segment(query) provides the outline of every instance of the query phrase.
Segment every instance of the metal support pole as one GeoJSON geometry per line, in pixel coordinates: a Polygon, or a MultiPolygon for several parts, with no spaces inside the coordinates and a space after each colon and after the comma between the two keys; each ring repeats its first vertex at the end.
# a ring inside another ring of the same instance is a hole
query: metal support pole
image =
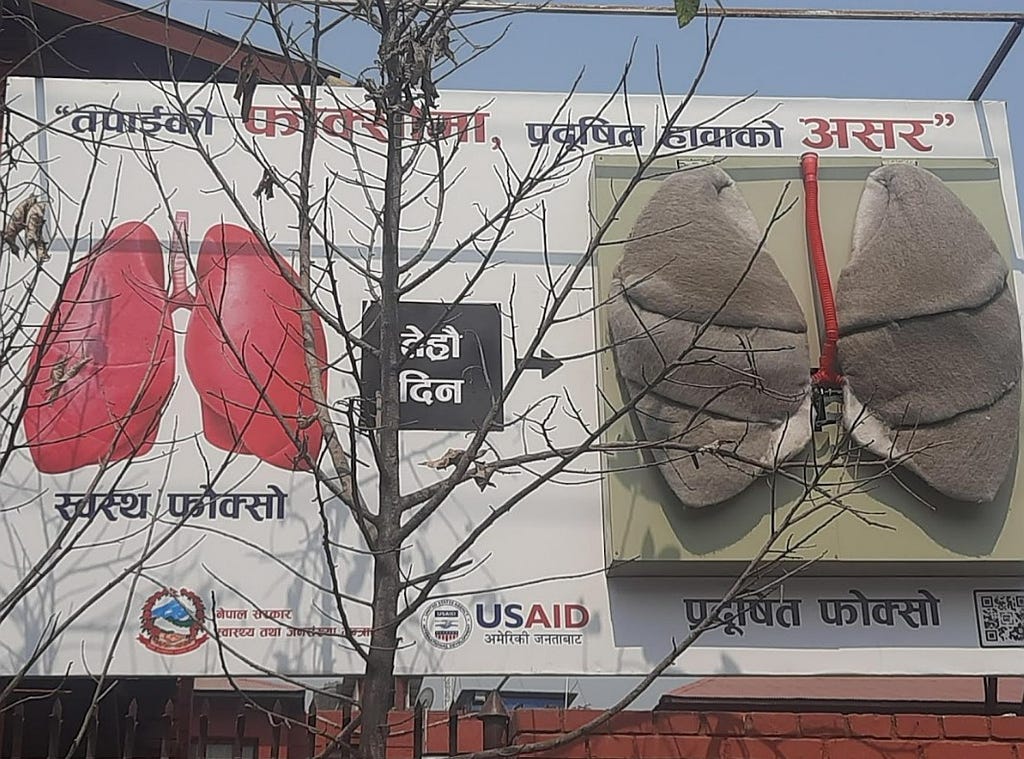
{"type": "MultiPolygon", "coordinates": [[[[804,20],[915,21],[1013,23],[1024,20],[1024,12],[962,11],[921,11],[795,8],[759,8],[753,7],[727,8],[707,5],[698,12],[700,16],[755,19],[804,20]]],[[[486,0],[468,0],[457,7],[460,12],[490,12],[497,13],[524,12],[546,14],[566,14],[675,17],[675,11],[672,5],[637,5],[608,3],[530,2],[490,2],[486,0]]],[[[304,3],[343,7],[357,7],[357,0],[299,0],[300,5],[304,3]]],[[[424,10],[429,10],[433,4],[429,1],[423,3],[424,10]]]]}
{"type": "Polygon", "coordinates": [[[994,676],[987,676],[983,677],[984,691],[985,714],[996,714],[998,695],[998,678],[994,676]]]}
{"type": "Polygon", "coordinates": [[[448,747],[449,755],[453,756],[458,753],[459,733],[459,715],[454,699],[449,706],[448,715],[448,747]]]}
{"type": "Polygon", "coordinates": [[[413,759],[422,759],[424,752],[424,737],[426,717],[426,706],[421,702],[417,701],[414,706],[413,739],[413,759]]]}
{"type": "Polygon", "coordinates": [[[995,75],[1024,29],[1024,20],[1019,20],[1013,24],[970,94],[968,99],[972,101],[980,100],[989,83],[995,75]]]}

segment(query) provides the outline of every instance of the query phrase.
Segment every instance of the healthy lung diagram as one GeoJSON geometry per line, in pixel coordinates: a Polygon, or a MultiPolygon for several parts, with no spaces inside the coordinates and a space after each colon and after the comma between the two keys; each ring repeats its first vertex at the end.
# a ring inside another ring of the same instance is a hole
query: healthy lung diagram
{"type": "MultiPolygon", "coordinates": [[[[183,288],[184,260],[174,261],[172,268],[183,275],[173,297],[167,294],[165,251],[151,225],[133,220],[111,228],[72,271],[37,336],[28,367],[28,396],[23,428],[29,451],[39,472],[60,473],[129,459],[149,452],[157,441],[160,424],[173,392],[198,392],[206,441],[239,455],[252,455],[287,470],[309,470],[321,452],[322,432],[315,415],[300,322],[301,300],[294,286],[295,273],[286,261],[241,226],[216,224],[204,237],[196,264],[197,293],[193,299],[183,288]],[[193,386],[175,389],[176,355],[172,313],[182,307],[191,309],[185,341],[185,365],[193,386]]],[[[313,355],[321,368],[327,362],[326,344],[321,319],[313,312],[313,355]]],[[[327,393],[326,372],[321,373],[320,388],[327,393]]]]}
{"type": "Polygon", "coordinates": [[[31,456],[40,472],[55,473],[71,471],[87,465],[118,461],[149,452],[154,444],[161,416],[173,389],[175,358],[173,328],[166,302],[162,247],[153,230],[142,222],[128,222],[112,228],[71,273],[51,313],[39,331],[28,367],[36,370],[29,387],[24,429],[31,456]]]}
{"type": "MultiPolygon", "coordinates": [[[[300,315],[301,298],[289,279],[297,282],[297,275],[282,257],[263,246],[251,232],[239,226],[223,224],[210,230],[202,241],[197,264],[197,293],[189,322],[185,345],[185,360],[189,375],[200,396],[204,431],[209,442],[222,449],[254,454],[263,460],[285,469],[306,469],[306,454],[317,455],[323,438],[320,424],[316,419],[305,356],[300,315]]],[[[326,341],[321,321],[314,313],[313,348],[319,367],[326,364],[326,341]]],[[[327,388],[326,372],[319,378],[324,395],[327,388]]]]}

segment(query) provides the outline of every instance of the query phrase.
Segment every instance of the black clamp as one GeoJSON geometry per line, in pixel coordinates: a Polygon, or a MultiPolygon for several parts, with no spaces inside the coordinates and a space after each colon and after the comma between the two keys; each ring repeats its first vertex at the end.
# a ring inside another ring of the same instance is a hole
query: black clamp
{"type": "Polygon", "coordinates": [[[813,385],[812,391],[813,428],[815,432],[821,432],[825,426],[838,423],[842,417],[842,412],[828,412],[828,406],[833,403],[842,403],[843,397],[843,392],[841,388],[831,387],[820,385],[813,385]]]}

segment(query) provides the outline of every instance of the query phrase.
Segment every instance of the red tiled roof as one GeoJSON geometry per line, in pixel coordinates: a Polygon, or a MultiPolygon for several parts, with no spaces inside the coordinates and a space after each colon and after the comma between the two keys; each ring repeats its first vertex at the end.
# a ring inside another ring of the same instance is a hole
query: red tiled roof
{"type": "MultiPolygon", "coordinates": [[[[885,677],[859,676],[831,677],[782,676],[724,676],[704,678],[669,692],[662,699],[673,701],[721,699],[841,701],[892,701],[984,703],[984,682],[982,677],[885,677]]],[[[998,678],[997,700],[1001,702],[1021,703],[1024,692],[1024,678],[1005,678],[998,678]]]]}
{"type": "MultiPolygon", "coordinates": [[[[306,80],[309,72],[304,64],[294,61],[294,70],[281,54],[241,44],[237,39],[173,19],[162,13],[117,0],[26,0],[4,17],[5,23],[0,28],[0,50],[4,51],[0,65],[4,73],[10,75],[40,75],[28,69],[21,71],[30,62],[22,59],[37,43],[30,38],[35,27],[35,14],[46,11],[57,14],[65,28],[39,41],[45,46],[58,39],[70,36],[78,38],[88,34],[90,28],[97,27],[162,48],[171,53],[204,62],[236,74],[247,52],[254,52],[262,81],[276,83],[293,83],[297,77],[306,80]]],[[[338,76],[336,72],[320,66],[321,77],[338,76]]]]}

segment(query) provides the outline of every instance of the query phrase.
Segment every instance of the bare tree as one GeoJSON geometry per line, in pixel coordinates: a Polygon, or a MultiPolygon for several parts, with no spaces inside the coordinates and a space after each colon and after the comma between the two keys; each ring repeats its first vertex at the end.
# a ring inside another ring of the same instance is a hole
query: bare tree
{"type": "MultiPolygon", "coordinates": [[[[641,385],[591,419],[578,388],[567,388],[526,404],[509,419],[502,414],[552,332],[606,313],[611,298],[582,299],[598,252],[625,240],[615,237],[619,216],[638,188],[664,174],[665,161],[693,149],[670,149],[660,138],[682,121],[709,65],[723,22],[708,20],[697,73],[681,98],[662,93],[664,123],[649,153],[626,141],[613,149],[633,155],[634,167],[605,216],[593,218],[589,243],[572,264],[554,264],[544,254],[539,299],[520,308],[515,281],[507,281],[506,314],[515,359],[510,373],[486,377],[494,392],[477,428],[441,456],[414,453],[402,445],[403,366],[430,336],[408,341],[400,306],[443,282],[445,307],[438,328],[490,278],[514,235],[528,226],[548,235],[547,198],[609,148],[570,141],[539,148],[526,165],[508,155],[497,141],[493,185],[472,229],[447,234],[452,208],[472,208],[455,162],[475,113],[453,120],[441,110],[439,84],[500,40],[508,12],[466,11],[462,1],[365,0],[345,5],[263,2],[238,48],[247,51],[249,32],[269,29],[289,67],[288,78],[269,82],[251,51],[233,94],[214,83],[154,82],[172,112],[187,113],[198,105],[238,115],[227,122],[236,135],[229,152],[213,151],[196,121],[185,119],[182,137],[167,141],[144,133],[125,149],[104,148],[102,136],[93,145],[97,165],[115,155],[136,163],[151,180],[152,214],[173,228],[171,309],[195,307],[186,280],[198,278],[199,263],[188,251],[186,232],[175,220],[175,194],[161,165],[186,149],[206,170],[196,181],[209,188],[263,249],[275,250],[282,212],[295,232],[295,269],[273,258],[294,299],[305,376],[284,376],[277,355],[264,355],[226,326],[230,303],[207,302],[212,328],[254,392],[258,414],[272,417],[289,440],[290,468],[312,473],[322,533],[319,547],[327,586],[300,577],[329,595],[341,632],[335,637],[362,660],[358,756],[384,758],[402,625],[445,591],[445,584],[480,567],[473,546],[527,499],[545,488],[607,475],[615,466],[612,454],[629,450],[667,462],[705,456],[794,484],[800,496],[786,506],[774,503],[771,533],[702,624],[666,644],[665,656],[636,687],[590,724],[545,743],[512,747],[490,755],[549,749],[584,736],[634,701],[706,631],[722,624],[722,610],[737,600],[763,598],[817,557],[814,536],[843,513],[882,526],[874,516],[850,508],[846,501],[900,464],[899,460],[839,487],[824,484],[858,449],[842,434],[830,454],[767,467],[730,446],[702,443],[685,431],[658,439],[611,440],[608,430],[639,413],[644,400],[685,368],[710,361],[704,339],[762,254],[772,229],[793,202],[781,196],[744,270],[683,348],[667,355],[641,385]],[[273,161],[242,125],[254,121],[254,94],[269,83],[295,100],[285,108],[299,130],[298,154],[286,165],[273,161]],[[351,78],[364,100],[355,104],[323,74],[325,57],[338,57],[334,40],[341,29],[372,36],[376,50],[374,62],[351,78]],[[454,495],[468,489],[487,505],[476,523],[437,556],[412,550],[428,524],[443,519],[454,495]],[[325,112],[351,112],[356,107],[381,135],[377,141],[344,129],[325,140],[325,112]],[[364,557],[370,576],[368,597],[346,592],[340,568],[354,556],[364,557]],[[376,309],[370,331],[352,321],[351,280],[376,309]],[[282,382],[299,398],[295,408],[278,407],[270,390],[282,382]],[[433,478],[411,486],[407,483],[410,454],[433,478]],[[326,375],[342,377],[348,395],[330,395],[324,386],[326,375]],[[369,640],[357,634],[353,610],[369,615],[369,640]],[[359,191],[358,207],[336,200],[341,188],[359,191]],[[340,522],[353,524],[355,544],[338,539],[340,522]],[[371,395],[359,359],[377,368],[371,395]],[[239,186],[238,175],[260,177],[255,186],[239,186]],[[468,258],[474,263],[453,278],[452,267],[468,258]],[[312,431],[322,439],[322,455],[311,447],[312,431]],[[327,356],[324,334],[341,352],[327,356]]],[[[66,271],[46,269],[35,225],[35,186],[50,168],[32,153],[31,131],[5,150],[9,167],[32,165],[31,179],[14,178],[4,186],[4,223],[29,239],[40,265],[5,268],[4,356],[23,356],[35,344],[25,300],[36,297],[34,280],[45,276],[64,289],[82,245],[84,217],[51,219],[51,228],[68,234],[66,271]]],[[[78,544],[88,525],[70,519],[43,556],[34,557],[23,582],[0,598],[0,625],[78,544]]],[[[34,370],[6,373],[3,468],[18,442],[34,370]]],[[[150,521],[150,534],[96,599],[126,580],[145,578],[150,558],[185,525],[184,517],[169,525],[150,521]]],[[[629,90],[630,61],[596,118],[620,112],[633,128],[629,90]]],[[[205,627],[218,641],[223,669],[231,675],[230,657],[271,675],[275,667],[248,660],[220,635],[212,614],[205,627]]],[[[718,392],[764,387],[757,350],[744,346],[751,371],[718,392]]],[[[76,618],[54,619],[20,674],[29,672],[39,656],[76,618]]],[[[570,120],[575,88],[549,117],[548,130],[570,120]]],[[[611,341],[560,360],[587,362],[622,345],[611,341]]],[[[215,484],[238,446],[208,464],[206,483],[215,484]]],[[[85,499],[114,466],[128,469],[136,455],[103,463],[85,499]]],[[[114,647],[95,687],[98,701],[114,647]]],[[[657,332],[646,327],[638,338],[658,342],[657,332]]],[[[34,130],[61,128],[37,122],[34,130]]]]}

